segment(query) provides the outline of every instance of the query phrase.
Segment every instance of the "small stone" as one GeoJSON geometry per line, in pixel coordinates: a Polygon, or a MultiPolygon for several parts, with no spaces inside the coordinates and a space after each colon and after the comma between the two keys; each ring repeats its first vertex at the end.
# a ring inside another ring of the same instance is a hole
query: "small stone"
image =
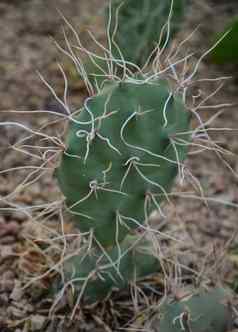
{"type": "Polygon", "coordinates": [[[10,296],[10,300],[11,299],[15,301],[19,301],[23,296],[23,292],[21,283],[17,280],[16,279],[14,287],[10,296]]]}
{"type": "Polygon", "coordinates": [[[5,236],[1,238],[0,239],[0,244],[5,245],[9,244],[13,244],[16,240],[14,236],[8,235],[10,236],[5,236]]]}
{"type": "Polygon", "coordinates": [[[46,319],[46,317],[41,315],[35,315],[31,317],[31,327],[32,331],[38,331],[42,329],[45,323],[46,319]]]}
{"type": "Polygon", "coordinates": [[[11,316],[15,318],[19,318],[19,319],[23,318],[24,314],[24,312],[21,312],[23,311],[13,306],[11,306],[7,308],[7,313],[11,316]]]}
{"type": "Polygon", "coordinates": [[[17,236],[20,230],[20,226],[17,222],[13,221],[6,223],[0,223],[0,237],[5,237],[7,235],[17,236]]]}
{"type": "Polygon", "coordinates": [[[234,326],[237,327],[238,327],[238,317],[234,319],[234,326]]]}
{"type": "Polygon", "coordinates": [[[11,292],[14,286],[14,274],[11,270],[4,272],[0,281],[0,291],[5,292],[11,292]]]}
{"type": "Polygon", "coordinates": [[[4,294],[0,294],[0,306],[2,307],[6,307],[6,306],[8,303],[8,297],[6,293],[2,293],[4,294]]]}
{"type": "Polygon", "coordinates": [[[16,308],[20,310],[25,313],[32,313],[33,311],[33,306],[31,304],[30,305],[26,299],[21,299],[21,301],[12,301],[12,305],[16,308]]]}
{"type": "Polygon", "coordinates": [[[1,245],[0,258],[3,259],[4,259],[14,255],[13,248],[11,245],[3,245],[2,247],[1,245]]]}
{"type": "Polygon", "coordinates": [[[20,211],[14,211],[12,215],[12,219],[16,220],[20,222],[24,222],[23,221],[27,220],[27,216],[24,212],[20,211]]]}

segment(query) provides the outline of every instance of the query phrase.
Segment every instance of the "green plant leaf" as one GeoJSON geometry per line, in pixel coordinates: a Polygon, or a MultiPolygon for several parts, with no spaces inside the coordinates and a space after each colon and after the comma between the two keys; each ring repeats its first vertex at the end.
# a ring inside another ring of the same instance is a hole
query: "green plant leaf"
{"type": "Polygon", "coordinates": [[[221,41],[214,49],[211,54],[212,61],[218,64],[222,64],[229,63],[238,64],[238,17],[236,17],[231,24],[229,24],[222,33],[219,33],[216,38],[216,42],[224,36],[225,36],[221,41]]]}

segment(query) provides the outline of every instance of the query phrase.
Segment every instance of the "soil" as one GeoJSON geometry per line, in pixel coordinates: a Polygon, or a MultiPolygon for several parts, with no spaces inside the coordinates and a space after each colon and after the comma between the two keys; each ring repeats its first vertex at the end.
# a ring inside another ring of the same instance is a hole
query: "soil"
{"type": "MultiPolygon", "coordinates": [[[[59,247],[62,251],[62,243],[56,243],[56,247],[49,245],[51,257],[39,250],[43,242],[45,245],[54,232],[61,232],[60,214],[55,212],[53,203],[61,199],[50,162],[47,171],[29,186],[24,187],[23,181],[29,172],[29,166],[39,166],[36,154],[33,145],[39,145],[36,137],[30,136],[27,141],[23,141],[26,134],[25,126],[56,136],[64,129],[64,124],[58,121],[53,123],[57,117],[35,110],[47,110],[64,115],[65,111],[39,77],[39,71],[61,97],[64,92],[64,80],[58,64],[62,65],[69,80],[69,93],[70,107],[73,111],[79,108],[87,93],[82,80],[78,78],[72,63],[56,46],[55,41],[61,45],[65,45],[63,29],[73,38],[62,15],[74,26],[84,44],[88,47],[92,47],[93,43],[87,31],[89,27],[100,41],[105,40],[102,12],[104,1],[100,0],[81,1],[67,0],[50,1],[38,0],[0,1],[0,75],[0,151],[1,155],[0,176],[0,332],[57,331],[117,331],[123,328],[132,331],[132,326],[137,329],[152,330],[151,316],[156,316],[158,304],[162,293],[162,275],[158,275],[143,284],[157,290],[157,294],[148,292],[148,302],[132,303],[128,291],[116,292],[104,302],[93,306],[79,306],[75,320],[69,320],[73,308],[64,300],[52,315],[52,298],[46,290],[53,278],[53,273],[42,279],[36,280],[36,276],[44,272],[47,267],[52,266],[53,255],[59,256],[59,247]],[[22,125],[13,126],[12,121],[22,125]],[[20,152],[19,148],[24,149],[27,153],[20,152]],[[29,284],[33,277],[36,282],[29,284]]],[[[153,221],[155,225],[178,240],[170,243],[170,254],[177,263],[175,269],[179,280],[168,279],[169,291],[174,294],[184,293],[184,281],[188,277],[189,283],[211,285],[229,284],[234,285],[237,275],[237,256],[231,255],[231,248],[238,246],[238,226],[237,219],[238,197],[238,145],[237,141],[238,117],[237,109],[238,101],[238,83],[237,68],[230,66],[215,66],[207,55],[201,62],[192,91],[196,104],[212,93],[223,83],[222,88],[204,104],[200,111],[202,119],[210,119],[218,110],[224,111],[214,120],[211,128],[224,128],[218,131],[212,131],[211,136],[223,149],[232,152],[220,155],[210,150],[188,156],[187,166],[200,183],[196,190],[191,185],[192,177],[186,177],[183,183],[177,183],[171,198],[172,203],[164,206],[166,218],[156,216],[153,221]],[[216,79],[218,76],[220,80],[202,80],[202,78],[216,79]],[[226,76],[231,78],[222,80],[226,76]]],[[[238,1],[200,1],[192,0],[182,28],[174,40],[175,45],[185,38],[200,25],[183,48],[183,54],[194,52],[192,65],[196,63],[202,54],[212,45],[214,33],[222,30],[233,15],[238,15],[238,1]]],[[[64,233],[69,234],[72,228],[70,221],[66,215],[68,222],[64,227],[64,233]]],[[[236,308],[236,300],[235,296],[232,305],[236,308]]],[[[51,151],[46,149],[47,155],[51,156],[51,151]]],[[[28,180],[35,179],[35,173],[28,180]]]]}

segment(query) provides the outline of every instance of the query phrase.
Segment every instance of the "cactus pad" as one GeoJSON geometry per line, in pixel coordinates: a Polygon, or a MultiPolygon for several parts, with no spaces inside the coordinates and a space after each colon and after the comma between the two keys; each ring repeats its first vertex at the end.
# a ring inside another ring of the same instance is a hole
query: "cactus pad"
{"type": "Polygon", "coordinates": [[[76,224],[82,232],[93,231],[96,239],[104,246],[110,246],[122,241],[131,229],[135,229],[142,224],[152,210],[159,209],[161,201],[166,198],[180,165],[186,156],[187,146],[174,142],[175,134],[181,139],[188,140],[188,135],[184,133],[188,130],[188,115],[181,100],[173,95],[165,81],[159,81],[153,84],[138,80],[136,84],[128,82],[115,83],[108,85],[97,95],[87,99],[82,110],[70,125],[66,144],[67,148],[62,157],[62,161],[56,172],[60,187],[66,198],[66,204],[70,212],[75,216],[76,224]]]}
{"type": "Polygon", "coordinates": [[[221,288],[217,288],[207,293],[203,291],[187,299],[162,306],[160,314],[161,318],[157,327],[159,331],[168,332],[179,332],[183,331],[190,332],[225,332],[230,330],[232,319],[232,314],[228,304],[228,302],[230,295],[227,291],[221,288]]]}
{"type": "Polygon", "coordinates": [[[145,239],[140,239],[135,236],[128,236],[119,247],[115,247],[111,249],[103,251],[101,248],[97,247],[92,248],[89,253],[87,250],[82,250],[79,255],[74,256],[66,262],[64,267],[65,281],[69,281],[74,280],[73,285],[77,296],[83,288],[83,300],[87,303],[93,303],[106,297],[111,292],[113,288],[119,289],[126,288],[129,284],[129,282],[133,282],[159,270],[160,266],[159,262],[156,257],[152,255],[150,242],[145,239]]]}
{"type": "MultiPolygon", "coordinates": [[[[172,4],[171,0],[121,0],[112,0],[111,21],[110,28],[112,43],[112,49],[114,57],[121,58],[121,52],[125,60],[138,64],[136,65],[143,65],[153,50],[159,42],[162,47],[167,38],[167,28],[162,28],[165,26],[168,19],[172,4]],[[163,29],[163,35],[161,39],[160,37],[162,30],[163,29]]],[[[184,11],[184,0],[174,0],[171,21],[169,27],[169,40],[176,31],[182,19],[184,11]]]]}

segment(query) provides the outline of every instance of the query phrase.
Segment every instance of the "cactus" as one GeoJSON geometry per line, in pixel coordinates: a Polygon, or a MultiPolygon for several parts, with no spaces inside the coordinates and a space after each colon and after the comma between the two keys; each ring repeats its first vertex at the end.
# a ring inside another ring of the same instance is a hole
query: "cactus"
{"type": "MultiPolygon", "coordinates": [[[[108,25],[109,38],[108,47],[110,54],[106,55],[114,58],[113,65],[113,73],[120,77],[122,76],[122,62],[126,61],[133,71],[137,68],[145,64],[151,54],[156,46],[167,47],[174,34],[178,29],[184,14],[186,0],[165,0],[161,1],[155,0],[113,0],[105,9],[106,17],[106,21],[108,25]],[[120,60],[120,65],[117,64],[120,60]]],[[[101,58],[92,56],[85,64],[85,68],[88,75],[88,78],[92,85],[101,88],[104,81],[110,79],[108,72],[108,60],[101,58]]]]}
{"type": "MultiPolygon", "coordinates": [[[[84,108],[70,126],[67,141],[67,149],[63,155],[61,163],[56,172],[60,187],[66,198],[66,203],[70,212],[75,216],[76,224],[83,233],[93,230],[94,236],[104,247],[113,246],[124,239],[128,232],[138,227],[154,209],[158,209],[162,200],[166,198],[178,170],[178,164],[184,160],[187,149],[185,145],[175,145],[172,136],[188,130],[188,115],[181,100],[170,92],[168,85],[165,81],[147,83],[139,79],[132,82],[111,83],[104,88],[100,94],[86,100],[84,108]]],[[[188,139],[185,133],[181,138],[188,139]]]]}
{"type": "MultiPolygon", "coordinates": [[[[111,18],[110,31],[112,43],[112,52],[115,58],[121,58],[121,52],[126,61],[131,62],[140,66],[144,64],[153,50],[158,45],[159,41],[161,47],[167,40],[167,31],[168,33],[169,40],[177,30],[184,13],[185,4],[184,0],[159,0],[125,0],[113,0],[111,8],[111,18]],[[170,10],[172,14],[171,22],[169,18],[170,10]],[[166,27],[166,23],[169,19],[170,24],[166,27]]],[[[107,11],[108,13],[108,17],[110,17],[110,7],[107,11]]]]}
{"type": "Polygon", "coordinates": [[[89,302],[99,300],[110,292],[113,287],[123,288],[131,281],[155,272],[160,268],[157,259],[152,254],[152,244],[145,240],[141,241],[142,234],[136,234],[135,228],[141,227],[153,209],[160,209],[161,201],[166,198],[187,151],[187,144],[177,145],[173,139],[176,135],[185,140],[189,140],[188,134],[189,118],[182,101],[171,90],[167,81],[163,80],[150,80],[140,77],[135,77],[121,82],[113,82],[106,84],[99,94],[87,99],[81,112],[73,118],[70,125],[66,142],[67,147],[62,156],[61,163],[55,172],[61,189],[66,198],[67,208],[74,217],[76,226],[83,232],[93,233],[93,245],[91,250],[84,251],[67,261],[64,267],[66,280],[77,279],[77,289],[84,289],[84,298],[89,302]],[[102,274],[99,278],[97,272],[102,270],[102,274]]]}
{"type": "Polygon", "coordinates": [[[160,312],[160,321],[158,322],[157,329],[164,332],[179,332],[183,331],[188,332],[192,331],[193,332],[223,332],[230,331],[232,323],[232,312],[229,306],[229,301],[230,293],[224,289],[218,288],[206,293],[204,291],[183,300],[168,304],[162,306],[160,312]]]}
{"type": "MultiPolygon", "coordinates": [[[[81,251],[79,255],[76,255],[71,258],[65,263],[64,270],[65,279],[69,281],[75,280],[74,285],[75,294],[79,294],[81,289],[84,289],[83,296],[84,302],[89,303],[93,303],[104,298],[114,289],[119,289],[126,288],[131,281],[132,283],[136,279],[142,278],[152,273],[159,271],[160,265],[158,260],[151,252],[151,245],[148,240],[134,236],[128,236],[119,247],[114,247],[108,250],[103,251],[98,247],[94,247],[89,253],[87,249],[81,251]]],[[[61,287],[60,283],[57,287],[61,287]]]]}

